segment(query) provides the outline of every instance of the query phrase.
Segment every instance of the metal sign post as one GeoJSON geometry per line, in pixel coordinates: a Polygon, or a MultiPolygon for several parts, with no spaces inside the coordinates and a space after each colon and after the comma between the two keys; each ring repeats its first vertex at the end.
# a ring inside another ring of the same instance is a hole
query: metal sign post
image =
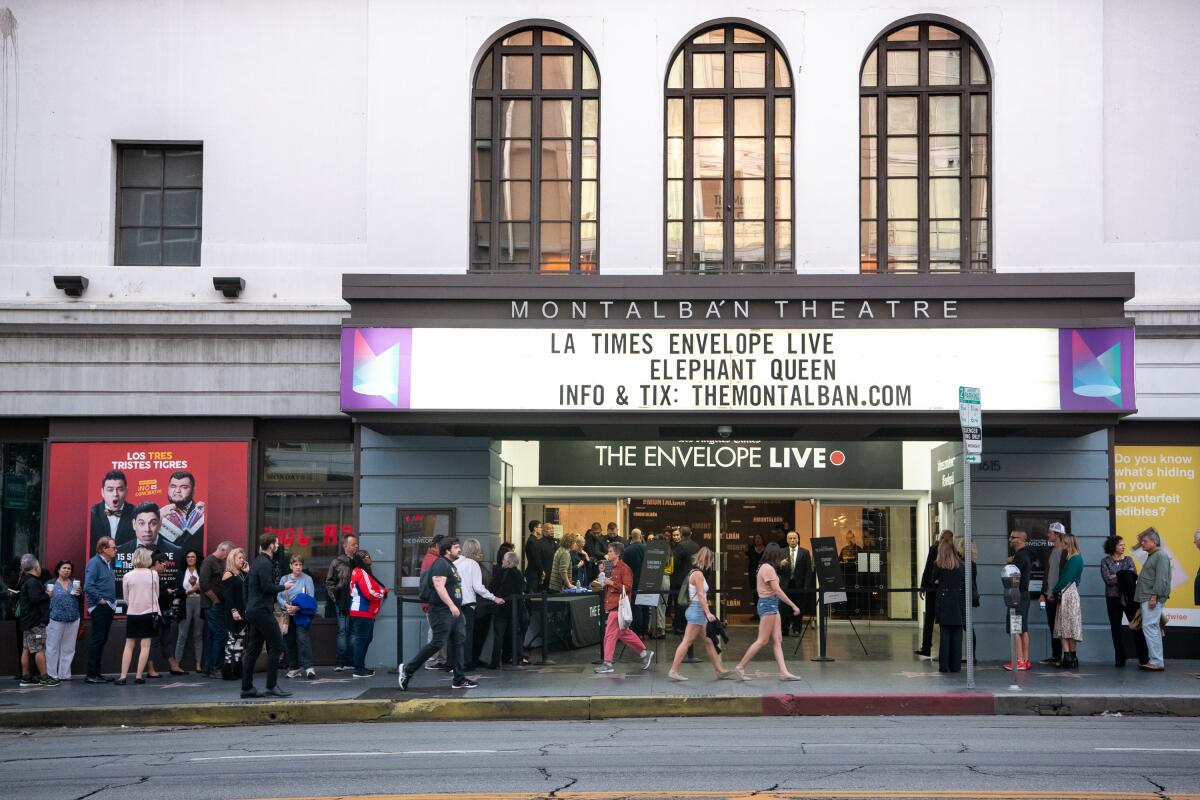
{"type": "Polygon", "coordinates": [[[971,464],[980,463],[982,452],[982,431],[980,390],[975,387],[963,387],[959,386],[959,402],[960,424],[963,440],[964,502],[964,557],[965,607],[965,629],[964,633],[967,668],[967,689],[975,689],[973,618],[973,548],[971,494],[971,464]]]}

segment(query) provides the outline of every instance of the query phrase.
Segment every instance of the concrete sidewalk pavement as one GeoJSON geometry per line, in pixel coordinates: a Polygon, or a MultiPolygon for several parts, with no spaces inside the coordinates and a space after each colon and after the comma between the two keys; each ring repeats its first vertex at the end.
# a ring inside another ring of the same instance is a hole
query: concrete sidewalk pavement
{"type": "MultiPolygon", "coordinates": [[[[398,691],[396,675],[379,670],[373,678],[359,679],[321,667],[318,680],[280,679],[280,684],[295,694],[286,700],[240,700],[238,682],[172,675],[139,686],[87,685],[79,677],[55,687],[19,688],[15,681],[0,690],[0,726],[133,726],[510,719],[590,719],[661,716],[695,716],[1040,714],[1045,715],[1144,714],[1167,716],[1200,716],[1200,661],[1175,661],[1162,674],[1087,662],[1072,671],[1040,666],[1014,676],[992,663],[978,665],[976,689],[967,691],[965,673],[942,674],[929,661],[839,661],[830,663],[794,662],[802,681],[779,682],[771,662],[752,661],[749,682],[716,680],[708,664],[685,665],[686,683],[669,681],[665,664],[643,672],[629,654],[613,673],[596,676],[590,663],[551,663],[521,669],[473,672],[480,687],[466,691],[450,689],[448,672],[421,670],[406,693],[398,691]]],[[[262,689],[265,676],[258,674],[255,683],[262,689]]]]}

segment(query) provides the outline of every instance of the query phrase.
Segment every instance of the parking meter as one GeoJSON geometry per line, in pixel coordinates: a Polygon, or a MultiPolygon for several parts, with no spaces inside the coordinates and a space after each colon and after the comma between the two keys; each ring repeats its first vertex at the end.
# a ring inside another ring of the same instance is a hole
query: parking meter
{"type": "Polygon", "coordinates": [[[1020,604],[1020,571],[1017,566],[1010,564],[1003,567],[1001,576],[1003,587],[1003,595],[1005,604],[1007,608],[1014,609],[1018,608],[1020,604]]]}

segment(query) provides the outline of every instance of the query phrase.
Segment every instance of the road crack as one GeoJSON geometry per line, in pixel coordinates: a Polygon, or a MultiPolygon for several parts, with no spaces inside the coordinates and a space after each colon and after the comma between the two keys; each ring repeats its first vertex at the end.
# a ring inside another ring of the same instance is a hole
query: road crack
{"type": "Polygon", "coordinates": [[[1167,795],[1165,794],[1166,790],[1165,786],[1155,781],[1146,775],[1142,775],[1142,777],[1155,787],[1157,794],[1165,800],[1169,800],[1167,795]]]}
{"type": "Polygon", "coordinates": [[[94,790],[74,798],[74,800],[84,800],[87,798],[92,797],[110,789],[119,789],[142,784],[149,780],[151,776],[140,776],[131,783],[121,783],[107,784],[94,790]]]}
{"type": "Polygon", "coordinates": [[[540,756],[547,757],[551,754],[548,752],[549,748],[565,748],[567,744],[561,743],[549,743],[538,747],[538,749],[540,756]]]}

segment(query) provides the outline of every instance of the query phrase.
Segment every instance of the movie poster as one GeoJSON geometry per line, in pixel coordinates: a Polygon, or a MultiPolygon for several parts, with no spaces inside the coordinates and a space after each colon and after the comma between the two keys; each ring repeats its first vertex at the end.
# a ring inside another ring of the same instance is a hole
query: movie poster
{"type": "Polygon", "coordinates": [[[52,443],[50,447],[49,498],[47,520],[49,561],[72,559],[82,577],[84,563],[91,557],[100,538],[111,535],[116,541],[117,598],[122,600],[121,579],[131,568],[133,552],[140,547],[168,556],[160,579],[170,585],[177,584],[188,552],[195,550],[203,560],[212,536],[229,539],[241,546],[248,540],[248,443],[236,442],[88,443],[52,443]]]}

